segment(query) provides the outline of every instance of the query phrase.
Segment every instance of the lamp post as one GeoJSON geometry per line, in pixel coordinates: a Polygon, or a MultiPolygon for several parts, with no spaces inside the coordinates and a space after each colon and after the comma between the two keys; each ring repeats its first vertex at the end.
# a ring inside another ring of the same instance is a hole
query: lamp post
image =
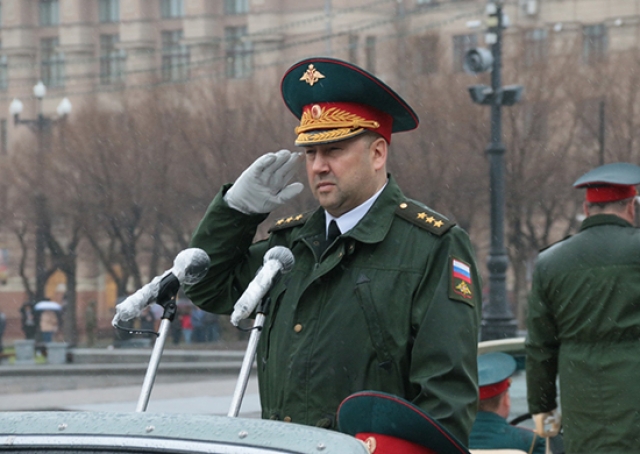
{"type": "Polygon", "coordinates": [[[29,126],[37,135],[38,144],[35,168],[34,207],[36,223],[35,254],[35,295],[36,302],[45,299],[45,286],[47,278],[47,273],[45,257],[46,238],[48,226],[48,217],[46,209],[46,197],[43,185],[43,180],[45,167],[44,162],[46,148],[49,144],[48,136],[51,131],[51,125],[64,118],[71,112],[72,106],[68,98],[64,97],[57,107],[58,117],[52,118],[45,116],[42,111],[42,103],[46,93],[46,86],[40,80],[33,88],[33,92],[38,104],[38,114],[36,119],[21,119],[20,115],[23,110],[23,103],[15,97],[9,107],[9,112],[13,116],[15,125],[21,124],[29,126]]]}
{"type": "Polygon", "coordinates": [[[505,191],[504,176],[504,161],[505,147],[502,140],[501,107],[513,105],[522,98],[523,87],[515,85],[502,87],[501,74],[502,46],[502,30],[506,26],[502,8],[502,0],[492,0],[487,6],[487,21],[488,29],[485,38],[486,43],[491,45],[491,51],[481,48],[469,50],[465,56],[464,66],[466,71],[474,74],[487,71],[491,71],[491,87],[484,85],[476,85],[469,87],[469,92],[474,103],[491,106],[491,130],[490,143],[486,149],[490,162],[491,239],[489,259],[487,263],[489,272],[489,301],[483,312],[481,336],[482,340],[490,340],[515,337],[517,329],[517,323],[509,306],[506,288],[506,273],[508,266],[508,258],[504,244],[505,191]]]}

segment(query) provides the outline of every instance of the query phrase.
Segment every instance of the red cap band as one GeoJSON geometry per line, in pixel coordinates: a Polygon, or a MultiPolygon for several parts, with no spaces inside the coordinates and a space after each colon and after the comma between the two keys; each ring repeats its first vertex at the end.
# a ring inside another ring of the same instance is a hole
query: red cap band
{"type": "Polygon", "coordinates": [[[354,133],[358,133],[365,129],[378,133],[390,144],[393,122],[392,116],[382,111],[367,105],[349,102],[319,102],[303,106],[300,126],[294,129],[298,137],[296,144],[301,145],[342,140],[352,137],[354,133]]]}
{"type": "Polygon", "coordinates": [[[590,203],[604,203],[627,199],[637,195],[637,191],[634,185],[607,185],[605,186],[597,186],[587,187],[586,192],[586,201],[590,203]]]}
{"type": "Polygon", "coordinates": [[[399,453],[406,454],[437,454],[436,452],[424,446],[398,438],[386,435],[371,433],[359,433],[354,436],[365,443],[370,453],[381,454],[395,454],[399,453]]]}
{"type": "Polygon", "coordinates": [[[502,393],[508,389],[511,382],[510,378],[509,378],[497,383],[480,387],[479,392],[480,396],[480,400],[491,398],[496,396],[502,393]]]}

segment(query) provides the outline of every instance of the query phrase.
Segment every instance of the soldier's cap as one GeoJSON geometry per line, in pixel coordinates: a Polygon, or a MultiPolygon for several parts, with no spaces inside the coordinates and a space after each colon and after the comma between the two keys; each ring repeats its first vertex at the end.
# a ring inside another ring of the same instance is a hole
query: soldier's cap
{"type": "Polygon", "coordinates": [[[596,168],[581,176],[573,185],[576,188],[586,188],[586,201],[592,203],[604,203],[617,201],[631,198],[637,195],[637,191],[635,185],[640,184],[640,167],[633,164],[620,162],[618,163],[607,164],[596,168]]]}
{"type": "Polygon", "coordinates": [[[508,389],[510,385],[510,378],[517,368],[517,364],[515,360],[511,355],[500,352],[493,352],[484,354],[478,356],[478,369],[479,391],[481,400],[494,397],[502,393],[508,389]]]}
{"type": "Polygon", "coordinates": [[[398,94],[378,78],[363,69],[345,61],[324,57],[316,57],[300,61],[287,70],[281,82],[281,92],[285,104],[300,121],[300,125],[294,129],[297,136],[295,145],[304,146],[335,142],[358,136],[368,130],[376,132],[390,142],[392,133],[415,129],[419,122],[417,114],[398,94]]]}
{"type": "Polygon", "coordinates": [[[449,432],[420,408],[401,398],[393,395],[376,391],[362,391],[351,395],[342,401],[338,409],[337,417],[339,430],[344,433],[352,435],[363,441],[371,453],[382,454],[398,453],[409,454],[469,454],[468,450],[449,432]]]}

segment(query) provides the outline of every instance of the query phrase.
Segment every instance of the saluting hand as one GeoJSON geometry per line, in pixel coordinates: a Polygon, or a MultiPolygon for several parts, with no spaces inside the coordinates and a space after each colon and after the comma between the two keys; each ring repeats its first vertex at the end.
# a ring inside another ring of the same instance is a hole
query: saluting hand
{"type": "Polygon", "coordinates": [[[225,195],[224,199],[230,207],[246,214],[268,213],[285,203],[300,193],[304,186],[299,182],[288,184],[293,177],[300,159],[301,153],[294,153],[284,149],[274,153],[268,153],[260,157],[244,171],[225,195]]]}

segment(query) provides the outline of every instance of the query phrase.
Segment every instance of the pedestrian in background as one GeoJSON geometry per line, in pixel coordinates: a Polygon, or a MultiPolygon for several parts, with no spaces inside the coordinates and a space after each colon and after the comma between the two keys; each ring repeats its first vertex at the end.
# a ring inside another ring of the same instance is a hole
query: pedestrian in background
{"type": "Polygon", "coordinates": [[[97,304],[95,300],[92,300],[87,303],[85,310],[85,331],[87,338],[87,345],[90,347],[94,346],[96,340],[97,320],[97,315],[96,304],[97,304]]]}
{"type": "Polygon", "coordinates": [[[573,186],[587,189],[583,206],[585,217],[578,233],[555,244],[540,253],[534,271],[527,323],[526,358],[528,404],[536,425],[536,433],[545,436],[558,432],[560,421],[556,381],[559,376],[564,442],[567,453],[638,453],[640,444],[640,381],[638,377],[640,365],[640,230],[634,227],[636,211],[636,185],[640,183],[640,167],[626,163],[615,163],[598,167],[579,178],[573,186]],[[548,431],[544,421],[554,422],[548,431]]]}
{"type": "Polygon", "coordinates": [[[58,331],[59,325],[59,319],[56,311],[49,310],[45,310],[41,312],[40,319],[40,325],[41,341],[44,343],[49,343],[53,341],[55,336],[58,331]]]}
{"type": "Polygon", "coordinates": [[[34,304],[29,301],[25,301],[22,305],[20,309],[22,330],[27,340],[36,338],[36,334],[39,323],[37,313],[34,309],[34,304]]]}
{"type": "Polygon", "coordinates": [[[181,321],[181,325],[183,337],[186,344],[191,344],[191,340],[193,329],[191,318],[191,311],[186,311],[182,314],[181,321]]]}

